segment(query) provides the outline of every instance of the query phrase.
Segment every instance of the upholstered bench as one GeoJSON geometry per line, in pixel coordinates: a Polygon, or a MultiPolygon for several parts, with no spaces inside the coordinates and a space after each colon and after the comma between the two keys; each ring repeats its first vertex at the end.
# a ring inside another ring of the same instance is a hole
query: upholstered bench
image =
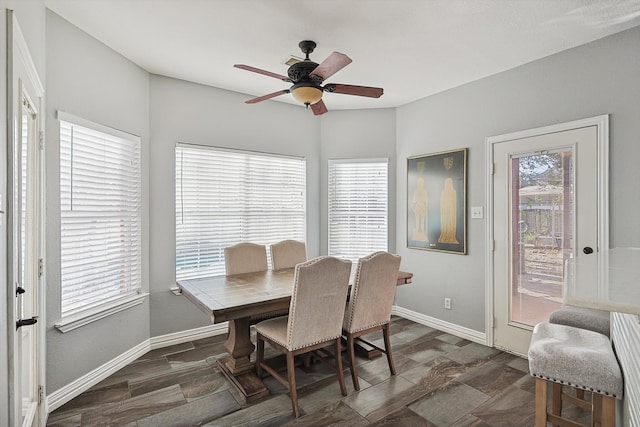
{"type": "Polygon", "coordinates": [[[610,337],[610,313],[606,311],[580,307],[571,306],[567,306],[552,312],[549,318],[549,323],[565,325],[598,332],[610,337]]]}
{"type": "Polygon", "coordinates": [[[582,425],[562,417],[562,400],[567,401],[591,412],[593,425],[599,424],[603,427],[613,427],[615,423],[615,398],[622,398],[623,388],[622,374],[609,340],[605,335],[592,331],[569,326],[547,323],[539,323],[534,329],[528,354],[530,374],[536,378],[536,427],[545,427],[548,420],[554,425],[582,425]],[[592,392],[592,402],[586,401],[563,392],[563,385],[592,392]],[[553,383],[552,411],[548,414],[547,403],[547,382],[553,383]]]}

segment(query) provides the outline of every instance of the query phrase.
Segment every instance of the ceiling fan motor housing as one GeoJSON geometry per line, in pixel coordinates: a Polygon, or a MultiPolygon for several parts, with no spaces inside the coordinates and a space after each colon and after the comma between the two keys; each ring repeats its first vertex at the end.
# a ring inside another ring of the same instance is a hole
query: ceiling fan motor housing
{"type": "Polygon", "coordinates": [[[319,76],[314,75],[310,78],[309,74],[318,67],[318,64],[310,60],[304,60],[290,66],[287,73],[290,79],[294,82],[298,82],[306,78],[308,78],[316,84],[321,84],[323,79],[319,76]]]}

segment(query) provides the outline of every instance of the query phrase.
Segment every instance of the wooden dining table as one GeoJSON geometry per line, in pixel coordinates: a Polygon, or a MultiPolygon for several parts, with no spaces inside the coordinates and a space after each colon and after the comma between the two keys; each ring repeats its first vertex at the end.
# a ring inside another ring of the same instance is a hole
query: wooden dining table
{"type": "MultiPolygon", "coordinates": [[[[184,296],[210,317],[214,324],[228,321],[229,333],[224,345],[229,355],[216,361],[223,374],[233,383],[247,401],[254,401],[269,394],[268,390],[260,379],[255,375],[250,358],[255,349],[250,337],[250,325],[274,313],[286,313],[289,307],[294,283],[294,269],[284,269],[282,270],[272,270],[228,276],[216,276],[178,281],[177,285],[184,296]]],[[[413,274],[399,271],[397,285],[411,283],[413,274]]],[[[352,280],[354,276],[355,267],[352,271],[352,280]]]]}

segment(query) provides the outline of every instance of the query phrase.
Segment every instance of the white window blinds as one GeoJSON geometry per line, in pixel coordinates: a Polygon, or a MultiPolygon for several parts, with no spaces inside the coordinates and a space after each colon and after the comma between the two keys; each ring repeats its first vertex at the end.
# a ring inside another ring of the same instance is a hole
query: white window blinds
{"type": "Polygon", "coordinates": [[[260,153],[221,149],[183,144],[178,144],[175,151],[176,171],[176,280],[225,274],[224,257],[224,248],[242,242],[269,244],[285,239],[305,241],[306,219],[306,162],[305,158],[287,157],[260,153]]]}
{"type": "Polygon", "coordinates": [[[329,226],[328,255],[354,260],[376,251],[386,251],[388,247],[388,159],[375,160],[330,160],[328,176],[328,220],[329,226]]]}
{"type": "Polygon", "coordinates": [[[141,287],[141,189],[140,138],[135,136],[60,113],[60,177],[62,318],[87,310],[96,309],[138,292],[141,287]]]}

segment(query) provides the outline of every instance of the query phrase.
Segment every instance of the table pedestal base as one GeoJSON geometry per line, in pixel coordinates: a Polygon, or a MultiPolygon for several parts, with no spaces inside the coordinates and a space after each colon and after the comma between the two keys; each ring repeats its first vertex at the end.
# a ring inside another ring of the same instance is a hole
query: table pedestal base
{"type": "Polygon", "coordinates": [[[233,374],[226,364],[229,362],[230,357],[227,357],[217,360],[217,365],[225,376],[236,388],[247,402],[253,402],[269,395],[269,391],[259,377],[251,369],[241,374],[233,374]]]}

